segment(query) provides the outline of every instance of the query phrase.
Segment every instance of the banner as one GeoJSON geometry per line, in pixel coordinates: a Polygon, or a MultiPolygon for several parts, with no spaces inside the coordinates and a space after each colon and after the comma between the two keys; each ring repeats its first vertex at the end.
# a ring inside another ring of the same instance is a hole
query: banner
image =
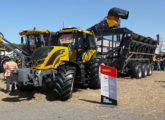
{"type": "Polygon", "coordinates": [[[104,104],[117,105],[117,69],[103,65],[100,66],[100,71],[101,87],[101,103],[104,104]]]}

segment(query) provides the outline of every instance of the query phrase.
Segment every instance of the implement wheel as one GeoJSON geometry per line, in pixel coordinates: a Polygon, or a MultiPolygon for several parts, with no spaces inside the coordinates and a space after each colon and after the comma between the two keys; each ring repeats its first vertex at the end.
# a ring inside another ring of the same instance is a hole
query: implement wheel
{"type": "Polygon", "coordinates": [[[142,77],[146,77],[148,73],[148,68],[147,64],[142,64],[142,77]]]}
{"type": "Polygon", "coordinates": [[[151,64],[148,64],[147,67],[148,68],[147,73],[148,76],[151,76],[152,74],[153,69],[151,64]]]}
{"type": "Polygon", "coordinates": [[[140,79],[142,76],[142,68],[140,63],[137,63],[133,65],[132,68],[132,77],[138,79],[140,79]]]}

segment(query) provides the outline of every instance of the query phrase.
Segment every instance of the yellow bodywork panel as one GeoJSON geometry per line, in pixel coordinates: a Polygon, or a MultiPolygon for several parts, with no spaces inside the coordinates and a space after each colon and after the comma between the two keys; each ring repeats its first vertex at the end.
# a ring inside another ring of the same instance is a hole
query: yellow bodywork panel
{"type": "Polygon", "coordinates": [[[155,62],[156,61],[156,57],[153,57],[153,61],[155,62]]]}
{"type": "Polygon", "coordinates": [[[49,53],[47,57],[43,59],[44,61],[43,63],[39,65],[35,65],[35,63],[32,67],[32,68],[37,69],[49,69],[54,68],[52,69],[57,69],[58,66],[65,63],[62,61],[69,61],[69,51],[67,47],[59,46],[55,46],[51,52],[49,53]]]}
{"type": "Polygon", "coordinates": [[[18,66],[21,65],[21,60],[20,60],[16,61],[16,62],[18,66]]]}
{"type": "Polygon", "coordinates": [[[0,38],[0,43],[1,43],[3,39],[1,35],[0,38]]]}
{"type": "Polygon", "coordinates": [[[4,48],[0,48],[0,51],[3,51],[1,50],[6,51],[6,49],[4,48]]]}
{"type": "Polygon", "coordinates": [[[46,30],[41,30],[38,29],[34,30],[25,30],[19,33],[21,35],[26,35],[39,34],[46,34],[50,33],[46,30]]]}
{"type": "Polygon", "coordinates": [[[88,62],[91,58],[93,55],[95,59],[96,55],[96,50],[88,50],[84,56],[83,60],[83,64],[84,63],[88,62]]]}
{"type": "Polygon", "coordinates": [[[109,27],[111,28],[112,27],[120,26],[119,21],[119,17],[110,15],[107,17],[107,22],[109,27]]]}
{"type": "Polygon", "coordinates": [[[92,35],[92,32],[80,29],[75,29],[77,28],[69,29],[71,28],[67,29],[66,29],[58,31],[58,33],[68,33],[73,31],[84,32],[84,33],[92,35]]]}

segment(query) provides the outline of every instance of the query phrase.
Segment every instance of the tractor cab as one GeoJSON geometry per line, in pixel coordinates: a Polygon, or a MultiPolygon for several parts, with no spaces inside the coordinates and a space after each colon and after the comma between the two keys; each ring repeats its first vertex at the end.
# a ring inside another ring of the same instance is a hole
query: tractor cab
{"type": "Polygon", "coordinates": [[[80,61],[78,60],[82,61],[83,59],[83,62],[87,62],[88,60],[85,55],[88,53],[89,57],[88,55],[89,59],[90,59],[91,56],[95,51],[96,53],[96,47],[97,49],[95,39],[93,35],[94,34],[89,31],[83,30],[75,28],[66,28],[57,32],[57,35],[55,39],[54,45],[63,46],[65,46],[69,48],[69,53],[71,62],[72,61],[80,61]],[[91,54],[90,53],[91,51],[91,54]]]}
{"type": "Polygon", "coordinates": [[[55,34],[55,32],[50,32],[47,30],[41,30],[33,28],[35,29],[31,30],[25,30],[19,33],[21,36],[21,42],[23,45],[23,49],[29,53],[32,54],[34,51],[35,50],[40,47],[42,47],[50,45],[51,41],[53,38],[55,34]]]}

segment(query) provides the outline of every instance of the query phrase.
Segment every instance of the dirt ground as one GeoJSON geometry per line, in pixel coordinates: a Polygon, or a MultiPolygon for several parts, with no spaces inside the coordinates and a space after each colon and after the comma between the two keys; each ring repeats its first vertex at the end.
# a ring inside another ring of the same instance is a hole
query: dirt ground
{"type": "MultiPolygon", "coordinates": [[[[139,79],[132,79],[129,77],[122,78],[118,78],[118,106],[114,109],[124,109],[135,110],[142,112],[144,111],[146,114],[161,113],[165,113],[165,72],[161,71],[154,71],[152,76],[149,76],[145,78],[139,79]]],[[[17,90],[14,94],[10,93],[5,93],[5,91],[6,85],[4,80],[3,79],[3,74],[0,74],[0,107],[3,106],[17,104],[32,104],[49,101],[52,102],[60,102],[61,104],[61,101],[55,100],[52,93],[50,92],[43,91],[39,90],[35,90],[30,92],[21,92],[17,90]]],[[[73,93],[73,95],[71,99],[65,102],[62,102],[65,104],[72,103],[84,106],[94,107],[99,108],[100,106],[100,90],[82,89],[78,89],[77,91],[73,93]]]]}

